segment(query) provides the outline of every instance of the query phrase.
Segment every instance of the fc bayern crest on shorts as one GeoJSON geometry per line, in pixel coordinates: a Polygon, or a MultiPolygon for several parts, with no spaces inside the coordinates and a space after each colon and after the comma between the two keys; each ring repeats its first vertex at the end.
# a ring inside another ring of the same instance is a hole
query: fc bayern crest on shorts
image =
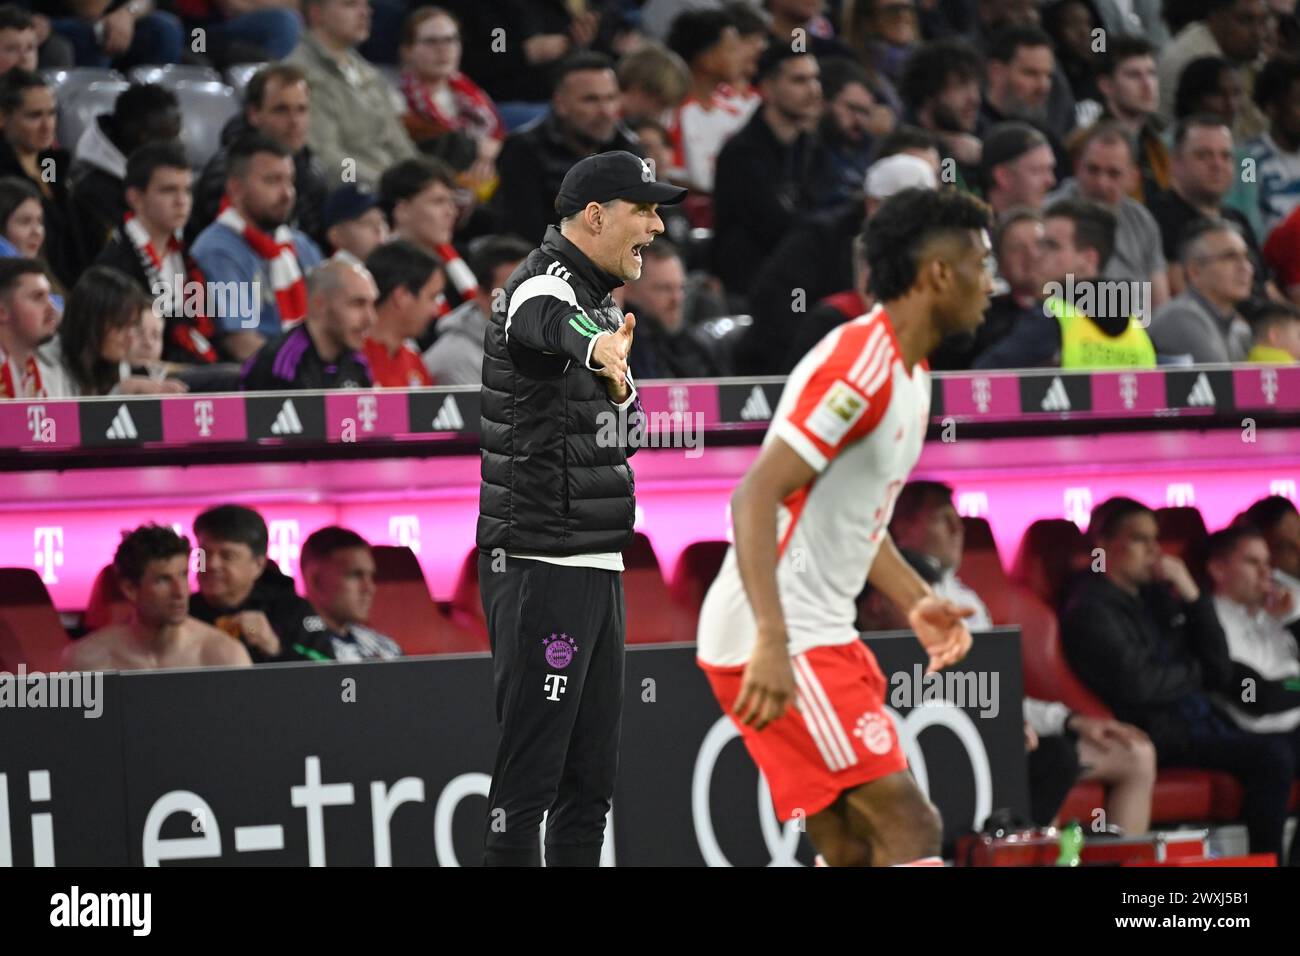
{"type": "Polygon", "coordinates": [[[543,639],[546,660],[553,668],[562,669],[570,663],[578,650],[578,644],[566,634],[552,634],[548,638],[543,639]]]}
{"type": "Polygon", "coordinates": [[[893,745],[890,723],[888,718],[876,713],[866,712],[859,718],[853,733],[862,740],[865,747],[871,752],[877,754],[887,753],[893,745]]]}

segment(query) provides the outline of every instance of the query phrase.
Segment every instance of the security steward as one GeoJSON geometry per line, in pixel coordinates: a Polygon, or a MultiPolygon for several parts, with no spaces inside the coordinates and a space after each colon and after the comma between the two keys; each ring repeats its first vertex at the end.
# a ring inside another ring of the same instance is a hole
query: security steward
{"type": "Polygon", "coordinates": [[[632,540],[635,504],[628,435],[640,407],[627,365],[636,320],[616,307],[610,292],[642,272],[641,250],[665,229],[655,207],[682,201],[687,190],[656,181],[651,166],[628,151],[588,156],[569,169],[554,205],[560,221],[511,275],[491,317],[485,340],[481,413],[482,478],[477,536],[480,587],[493,653],[496,713],[502,736],[495,759],[485,830],[485,865],[540,866],[539,826],[545,813],[547,866],[598,866],[615,781],[623,699],[625,622],[621,551],[632,540]]]}

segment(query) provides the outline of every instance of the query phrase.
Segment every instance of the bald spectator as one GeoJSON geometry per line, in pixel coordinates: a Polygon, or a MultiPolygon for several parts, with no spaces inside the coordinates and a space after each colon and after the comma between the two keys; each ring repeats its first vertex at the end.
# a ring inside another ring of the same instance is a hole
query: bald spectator
{"type": "Polygon", "coordinates": [[[1266,0],[1206,0],[1200,5],[1187,4],[1189,10],[1200,6],[1201,16],[1182,27],[1167,46],[1163,46],[1158,62],[1160,97],[1160,115],[1166,120],[1173,119],[1175,98],[1183,70],[1194,60],[1204,57],[1223,57],[1235,65],[1248,98],[1237,112],[1234,136],[1240,140],[1250,139],[1262,132],[1265,124],[1264,114],[1248,99],[1254,87],[1254,65],[1263,50],[1270,16],[1266,0]]]}
{"type": "Polygon", "coordinates": [[[984,137],[981,166],[986,200],[999,215],[1012,208],[1024,207],[1040,211],[1048,192],[1056,182],[1056,159],[1047,138],[1038,130],[1024,122],[1006,122],[993,127],[984,137]]]}
{"type": "Polygon", "coordinates": [[[1192,224],[1184,237],[1181,257],[1186,283],[1186,290],[1156,311],[1150,327],[1151,338],[1162,359],[1177,363],[1219,363],[1244,361],[1252,345],[1252,333],[1238,309],[1250,296],[1254,271],[1248,247],[1236,227],[1224,219],[1198,221],[1192,224]]]}
{"type": "Polygon", "coordinates": [[[366,338],[375,323],[377,291],[374,281],[368,272],[342,260],[331,259],[314,268],[307,278],[308,305],[306,319],[280,338],[263,346],[244,367],[242,383],[245,390],[358,388],[369,388],[372,384],[371,372],[363,351],[366,338]]]}
{"type": "Polygon", "coordinates": [[[302,545],[301,564],[307,597],[317,614],[306,621],[309,627],[319,626],[322,639],[330,644],[332,658],[339,661],[387,660],[402,657],[402,649],[393,639],[367,626],[375,597],[375,562],[370,544],[356,532],[336,526],[327,526],[312,533],[302,545]]]}
{"type": "Polygon", "coordinates": [[[619,118],[619,89],[612,62],[602,54],[578,54],[559,65],[549,111],[544,116],[509,134],[497,161],[502,183],[493,200],[501,231],[511,233],[538,244],[548,225],[558,221],[553,205],[564,175],[576,161],[599,152],[625,150],[642,156],[643,151],[619,118]]]}
{"type": "Polygon", "coordinates": [[[307,303],[304,274],[322,260],[319,249],[309,237],[288,225],[295,198],[293,161],[289,148],[264,134],[252,133],[231,145],[225,196],[229,204],[213,223],[199,234],[190,251],[208,282],[232,283],[240,293],[238,307],[217,315],[218,351],[235,361],[243,361],[304,316],[307,303]]]}
{"type": "Polygon", "coordinates": [[[1077,144],[1073,179],[1067,181],[1051,198],[1082,198],[1102,205],[1115,215],[1117,223],[1114,251],[1101,277],[1109,280],[1150,283],[1150,307],[1157,310],[1169,297],[1167,266],[1161,246],[1160,230],[1150,212],[1126,193],[1128,185],[1137,175],[1132,143],[1122,128],[1111,120],[1096,125],[1084,133],[1077,144]]]}
{"type": "MultiPolygon", "coordinates": [[[[293,155],[295,198],[289,223],[314,239],[323,235],[322,208],[330,188],[317,156],[307,141],[312,120],[311,92],[305,72],[298,66],[281,62],[268,65],[253,75],[245,89],[243,110],[227,122],[221,133],[221,146],[204,167],[195,185],[195,208],[186,234],[195,236],[218,216],[228,177],[231,144],[251,132],[263,133],[282,145],[293,155]]],[[[338,183],[338,174],[335,170],[333,182],[338,183]]]]}
{"type": "Polygon", "coordinates": [[[303,11],[308,27],[297,47],[285,61],[299,66],[306,73],[312,96],[309,141],[322,166],[327,183],[332,186],[353,180],[374,185],[385,168],[396,162],[414,156],[417,152],[403,125],[388,81],[355,50],[370,35],[371,13],[367,0],[303,0],[303,11]]]}
{"type": "Polygon", "coordinates": [[[188,541],[169,528],[150,523],[124,534],[112,562],[119,587],[131,608],[130,620],[95,631],[69,645],[62,656],[65,669],[74,671],[137,670],[213,666],[251,666],[250,654],[238,640],[189,614],[189,562],[191,549],[188,541]]]}
{"type": "Polygon", "coordinates": [[[945,38],[921,45],[911,53],[900,83],[899,91],[907,110],[907,119],[937,138],[942,159],[952,161],[948,166],[954,171],[953,182],[959,188],[973,191],[979,187],[982,143],[977,131],[981,118],[981,92],[984,70],[982,58],[967,41],[955,38],[945,38]]]}

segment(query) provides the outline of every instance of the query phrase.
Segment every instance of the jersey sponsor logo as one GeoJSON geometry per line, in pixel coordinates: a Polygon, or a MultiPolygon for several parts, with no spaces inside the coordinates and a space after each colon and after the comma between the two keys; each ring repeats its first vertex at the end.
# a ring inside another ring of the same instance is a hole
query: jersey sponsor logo
{"type": "Polygon", "coordinates": [[[845,381],[837,380],[828,390],[822,400],[807,417],[804,425],[808,431],[831,447],[838,444],[848,432],[861,418],[868,408],[869,401],[845,381]]]}

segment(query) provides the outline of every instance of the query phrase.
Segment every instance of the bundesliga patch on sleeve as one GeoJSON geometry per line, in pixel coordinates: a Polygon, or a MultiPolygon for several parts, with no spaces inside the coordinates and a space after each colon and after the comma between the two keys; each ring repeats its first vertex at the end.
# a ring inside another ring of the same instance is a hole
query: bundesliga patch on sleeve
{"type": "Polygon", "coordinates": [[[837,380],[827,391],[822,400],[807,417],[804,427],[810,433],[832,447],[838,444],[865,412],[868,406],[868,400],[843,380],[837,380]]]}

